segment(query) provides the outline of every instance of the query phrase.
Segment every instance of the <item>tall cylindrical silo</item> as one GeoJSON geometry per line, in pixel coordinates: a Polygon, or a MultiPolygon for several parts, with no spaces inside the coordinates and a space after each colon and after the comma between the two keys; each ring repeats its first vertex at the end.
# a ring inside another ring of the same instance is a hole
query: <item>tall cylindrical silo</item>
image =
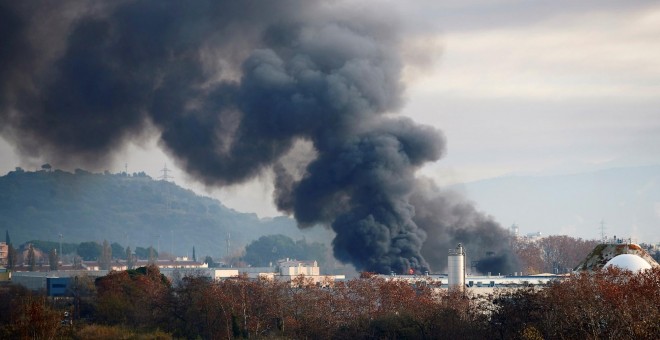
{"type": "Polygon", "coordinates": [[[454,249],[449,249],[448,260],[448,284],[449,288],[457,288],[462,291],[465,286],[465,253],[464,249],[461,244],[457,244],[459,245],[454,249]]]}

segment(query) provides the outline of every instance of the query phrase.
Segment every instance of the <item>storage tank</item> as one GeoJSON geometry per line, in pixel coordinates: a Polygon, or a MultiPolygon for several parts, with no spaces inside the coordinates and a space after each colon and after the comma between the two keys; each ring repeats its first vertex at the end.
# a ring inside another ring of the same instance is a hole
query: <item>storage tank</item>
{"type": "Polygon", "coordinates": [[[459,243],[457,247],[449,250],[448,259],[448,284],[449,288],[457,288],[462,291],[465,286],[465,253],[464,249],[460,243],[459,243]]]}

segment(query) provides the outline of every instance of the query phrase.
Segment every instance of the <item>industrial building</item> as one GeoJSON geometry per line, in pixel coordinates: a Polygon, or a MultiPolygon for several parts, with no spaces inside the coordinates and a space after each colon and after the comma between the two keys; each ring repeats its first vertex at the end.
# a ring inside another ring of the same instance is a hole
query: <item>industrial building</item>
{"type": "MultiPolygon", "coordinates": [[[[279,261],[277,266],[265,267],[221,268],[209,268],[207,264],[182,259],[178,261],[166,260],[159,260],[153,263],[159,267],[160,272],[176,285],[182,277],[189,276],[205,277],[211,280],[218,280],[238,277],[242,275],[252,279],[267,279],[298,284],[298,279],[304,278],[305,284],[317,284],[330,285],[337,280],[345,280],[345,275],[320,275],[320,269],[316,261],[301,261],[286,259],[279,261]]],[[[57,296],[64,295],[75,277],[84,276],[95,278],[107,275],[111,271],[105,270],[100,270],[97,262],[84,262],[79,265],[83,269],[71,270],[39,271],[23,271],[7,272],[7,279],[14,283],[22,285],[31,290],[45,292],[50,296],[57,296]]],[[[126,262],[114,262],[111,266],[113,271],[127,270],[126,262]]],[[[148,266],[149,261],[138,261],[134,267],[148,266]]]]}
{"type": "MultiPolygon", "coordinates": [[[[337,281],[345,280],[345,275],[320,275],[320,269],[316,261],[302,261],[287,259],[280,260],[275,267],[211,268],[204,264],[182,259],[180,261],[160,260],[155,262],[161,273],[176,284],[180,278],[187,276],[198,276],[207,277],[210,281],[242,276],[252,279],[265,279],[289,282],[293,285],[308,284],[331,286],[337,281]]],[[[551,274],[525,275],[518,273],[511,275],[471,275],[466,272],[466,249],[459,243],[456,248],[448,250],[447,274],[403,275],[376,275],[386,280],[401,280],[414,285],[423,284],[439,289],[455,289],[463,292],[467,291],[477,294],[492,294],[497,288],[542,287],[556,280],[562,280],[570,274],[558,275],[551,274]]],[[[660,265],[637,244],[616,242],[600,244],[576,267],[575,271],[594,272],[614,265],[632,271],[639,271],[660,265]]],[[[94,278],[107,275],[110,271],[98,270],[98,263],[82,263],[83,269],[34,272],[20,271],[9,273],[11,281],[33,290],[43,290],[50,296],[64,295],[73,278],[79,276],[86,276],[94,278]]],[[[126,264],[117,262],[112,265],[112,270],[126,270],[126,264]]],[[[135,266],[146,266],[148,261],[139,261],[135,266]]]]}
{"type": "Polygon", "coordinates": [[[405,275],[379,275],[379,277],[389,280],[401,280],[410,282],[412,284],[425,284],[442,289],[455,289],[463,292],[468,291],[478,294],[492,294],[496,288],[508,288],[538,286],[545,286],[551,282],[565,277],[565,275],[544,274],[523,276],[522,273],[513,275],[468,275],[466,269],[466,251],[462,244],[458,244],[457,247],[448,251],[448,259],[447,274],[405,275]]]}
{"type": "MultiPolygon", "coordinates": [[[[408,275],[379,275],[379,277],[389,280],[403,280],[415,284],[428,284],[441,289],[457,289],[461,291],[470,291],[477,294],[490,294],[497,288],[536,287],[546,286],[553,281],[565,279],[569,274],[549,274],[525,275],[518,273],[511,275],[468,275],[466,269],[466,249],[459,243],[457,247],[448,251],[448,268],[446,274],[408,275]]],[[[594,272],[612,266],[635,272],[642,270],[659,266],[657,262],[637,244],[623,242],[617,239],[615,242],[600,244],[576,267],[574,272],[594,272]]]]}

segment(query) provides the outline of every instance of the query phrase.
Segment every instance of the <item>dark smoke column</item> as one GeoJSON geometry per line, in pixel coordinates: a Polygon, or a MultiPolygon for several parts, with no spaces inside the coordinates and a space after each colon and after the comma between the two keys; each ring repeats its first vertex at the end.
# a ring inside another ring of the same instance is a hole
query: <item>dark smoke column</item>
{"type": "Polygon", "coordinates": [[[354,264],[358,269],[380,272],[406,272],[410,269],[426,270],[428,266],[419,252],[426,237],[413,221],[414,209],[407,201],[414,187],[414,171],[425,163],[440,158],[444,144],[439,131],[402,118],[387,118],[383,114],[397,110],[401,101],[402,86],[400,78],[401,66],[396,45],[391,37],[379,35],[380,26],[355,28],[351,23],[330,21],[315,23],[269,26],[265,31],[262,48],[252,51],[242,64],[242,76],[238,82],[220,84],[203,97],[206,111],[184,114],[187,96],[178,102],[171,99],[185,91],[177,81],[157,96],[153,118],[164,132],[163,141],[185,165],[187,170],[211,184],[236,183],[250,178],[273,164],[276,171],[276,204],[281,211],[292,213],[301,226],[320,224],[331,225],[337,235],[333,243],[335,256],[340,260],[354,264]],[[302,177],[295,179],[278,163],[297,140],[311,141],[317,157],[309,163],[302,177]],[[234,129],[227,130],[221,121],[237,114],[241,119],[234,129]],[[208,120],[207,112],[217,112],[219,117],[208,120]],[[203,124],[195,117],[205,118],[203,124]]]}
{"type": "Polygon", "coordinates": [[[256,51],[244,64],[244,76],[241,82],[242,111],[245,115],[243,122],[257,133],[240,133],[247,138],[237,145],[257,145],[252,136],[269,136],[287,131],[285,140],[301,139],[311,142],[317,157],[308,164],[302,177],[295,179],[281,166],[276,166],[276,201],[279,209],[293,214],[301,226],[329,224],[337,234],[333,243],[335,256],[340,260],[354,264],[358,269],[384,273],[405,272],[409,269],[426,270],[428,265],[419,252],[426,237],[413,221],[414,209],[409,203],[409,197],[414,187],[414,172],[426,162],[438,159],[443,151],[443,140],[438,130],[418,125],[408,119],[386,117],[382,114],[398,109],[402,90],[400,79],[401,65],[394,42],[385,37],[372,36],[345,23],[330,22],[325,24],[291,28],[280,28],[277,33],[279,43],[266,50],[256,51]],[[262,121],[269,124],[264,131],[262,121]]]}
{"type": "Polygon", "coordinates": [[[413,222],[414,208],[408,201],[414,187],[414,171],[425,161],[440,156],[442,141],[439,134],[431,128],[419,126],[406,119],[382,119],[377,126],[372,126],[369,131],[350,136],[328,150],[320,149],[318,158],[307,167],[307,175],[292,187],[293,210],[297,219],[304,225],[329,220],[337,235],[333,243],[335,255],[339,260],[352,263],[359,269],[385,273],[391,272],[403,273],[411,269],[423,271],[428,269],[428,265],[421,255],[420,250],[427,234],[413,222]]]}
{"type": "MultiPolygon", "coordinates": [[[[475,226],[484,233],[499,229],[496,224],[480,223],[475,209],[452,210],[442,217],[443,209],[426,209],[441,201],[420,199],[415,172],[426,163],[438,160],[444,151],[444,140],[439,130],[414,123],[410,119],[391,116],[402,107],[402,39],[395,19],[370,10],[368,17],[357,14],[363,12],[324,1],[179,1],[157,0],[111,2],[61,1],[42,4],[0,0],[0,36],[5,43],[0,51],[0,132],[26,157],[46,157],[54,166],[103,168],[116,151],[155,132],[162,146],[189,173],[210,186],[243,183],[267,171],[275,171],[275,203],[280,210],[292,214],[302,228],[322,223],[335,231],[334,252],[337,259],[354,264],[357,269],[386,273],[428,269],[422,250],[429,234],[445,245],[445,230],[452,241],[472,233],[462,233],[457,228],[469,230],[475,226]],[[297,173],[287,163],[300,143],[312,146],[314,154],[297,173]],[[39,18],[48,18],[48,28],[39,18]]],[[[442,207],[453,207],[458,203],[450,201],[442,207]]]]}

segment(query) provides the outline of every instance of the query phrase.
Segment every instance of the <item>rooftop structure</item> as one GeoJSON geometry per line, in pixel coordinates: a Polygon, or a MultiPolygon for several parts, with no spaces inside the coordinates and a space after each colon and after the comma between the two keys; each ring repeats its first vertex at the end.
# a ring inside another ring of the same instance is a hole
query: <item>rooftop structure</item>
{"type": "Polygon", "coordinates": [[[285,276],[310,275],[314,275],[319,276],[320,272],[318,265],[316,261],[303,261],[291,260],[287,259],[278,261],[279,272],[281,276],[285,276]]]}

